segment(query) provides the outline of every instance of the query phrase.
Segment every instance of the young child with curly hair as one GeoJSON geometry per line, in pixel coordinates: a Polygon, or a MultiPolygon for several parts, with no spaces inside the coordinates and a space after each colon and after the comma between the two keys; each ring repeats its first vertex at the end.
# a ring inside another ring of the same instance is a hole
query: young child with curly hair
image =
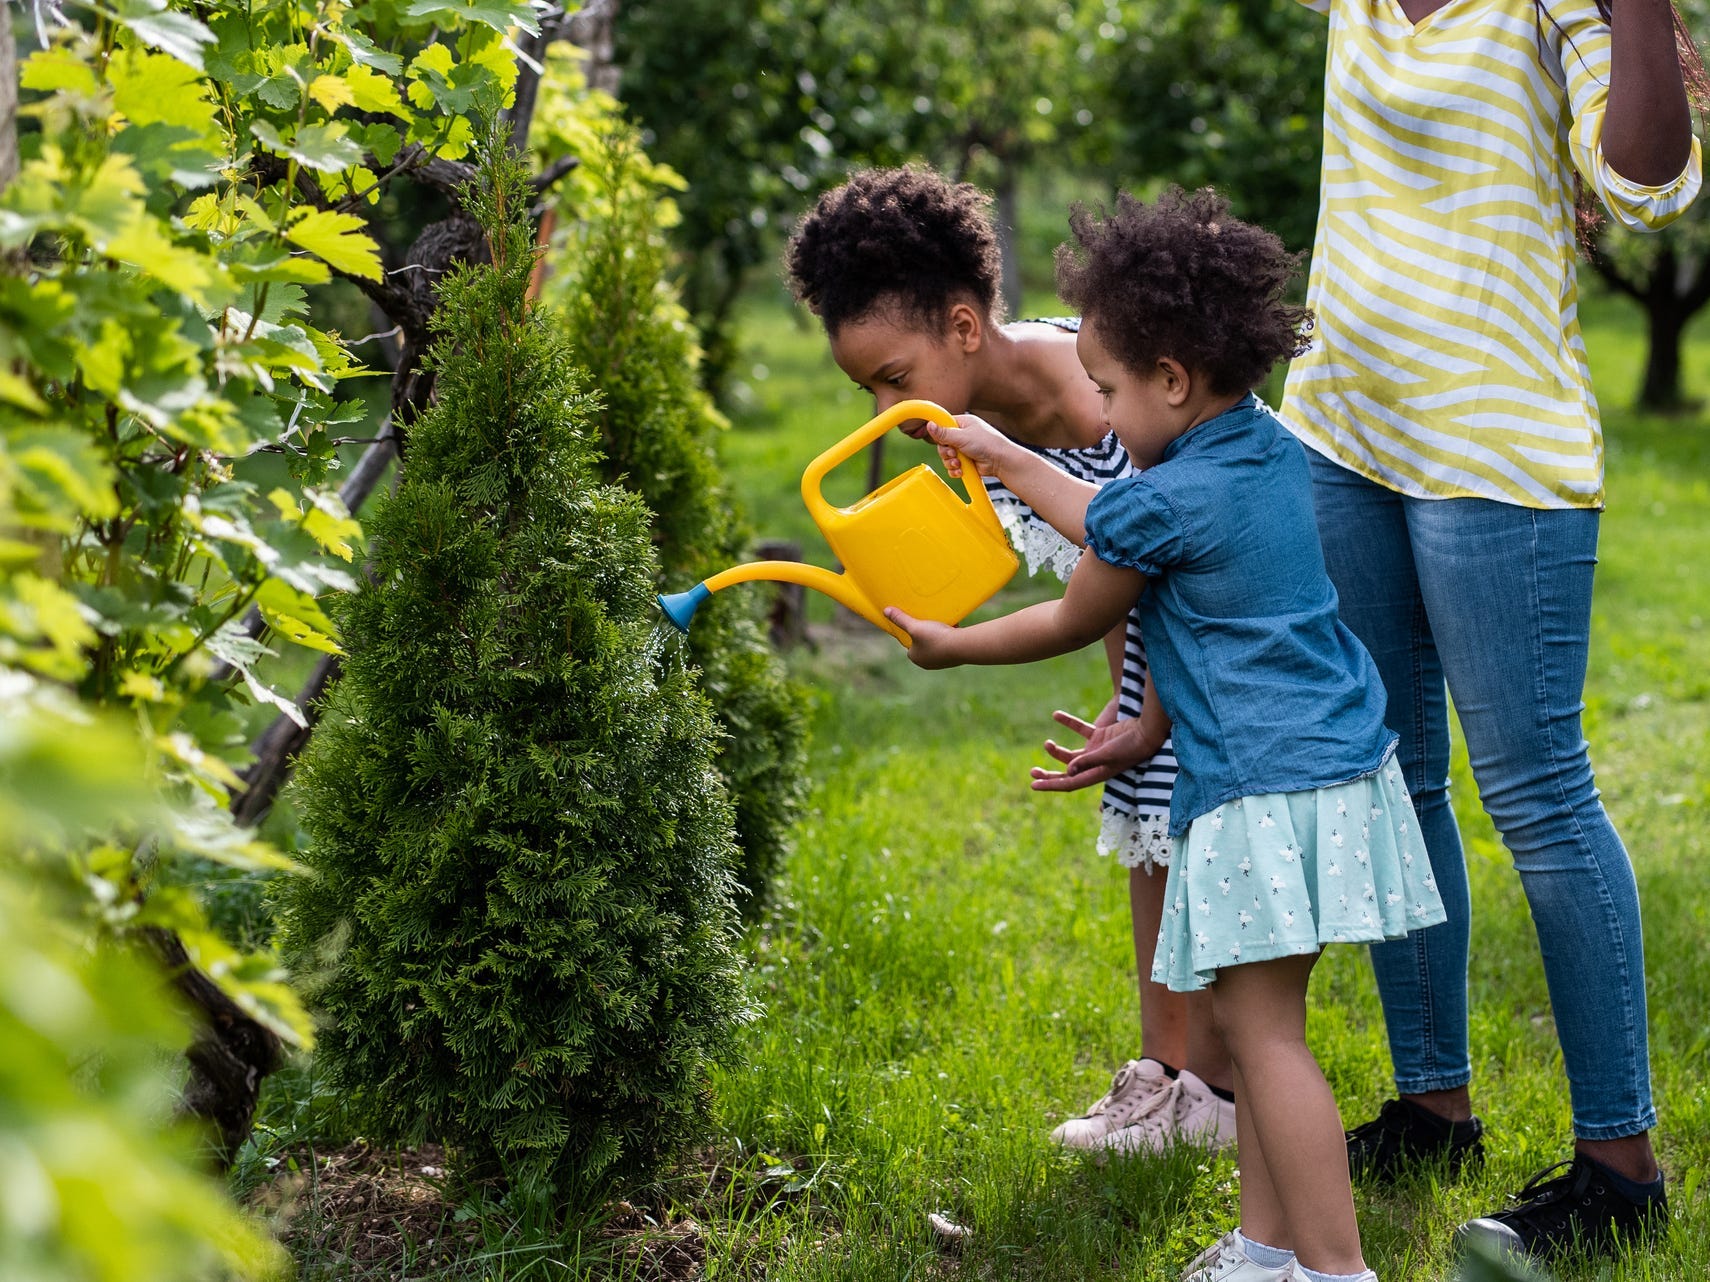
{"type": "MultiPolygon", "coordinates": [[[[837,365],[874,398],[877,412],[906,398],[930,399],[954,413],[976,413],[1015,441],[1081,480],[1100,485],[1133,472],[1127,453],[1103,421],[1099,401],[1074,352],[1079,321],[1069,318],[1003,324],[999,293],[1000,253],[987,193],[923,167],[862,170],[822,197],[795,229],[786,253],[786,268],[796,295],[821,319],[837,365]]],[[[1170,851],[1168,816],[1177,763],[1167,742],[1149,761],[1135,769],[1034,770],[1035,790],[1066,791],[1104,783],[1098,849],[1127,867],[1141,1009],[1141,1055],[1121,1065],[1105,1095],[1051,1133],[1068,1147],[1123,1153],[1155,1152],[1181,1140],[1218,1147],[1234,1139],[1235,1116],[1227,1054],[1209,1026],[1209,1001],[1172,992],[1149,979],[1170,851]]],[[[1096,748],[1114,733],[1120,718],[1138,718],[1142,711],[1147,663],[1137,617],[1132,614],[1105,638],[1115,694],[1092,724],[1061,710],[1054,719],[1096,748]]],[[[1080,551],[993,477],[986,484],[1000,518],[1033,573],[1047,566],[1065,580],[1080,551]]],[[[1046,750],[1062,762],[1077,754],[1049,741],[1046,750]]],[[[925,424],[903,427],[918,438],[925,424]]]]}
{"type": "Polygon", "coordinates": [[[1125,196],[1102,220],[1077,207],[1070,224],[1078,245],[1058,250],[1058,291],[1084,317],[1076,347],[1112,427],[1142,471],[1099,488],[1070,476],[972,416],[929,433],[953,468],[956,449],[1002,481],[1074,542],[1086,544],[1062,598],[964,628],[886,614],[912,636],[911,660],[923,667],[1037,661],[1090,643],[1138,604],[1152,666],[1144,715],[1125,732],[1136,757],[1173,737],[1181,769],[1170,808],[1173,845],[1152,977],[1178,991],[1210,990],[1213,1018],[1234,1060],[1242,1223],[1188,1266],[1190,1282],[1375,1281],[1362,1259],[1342,1126],[1332,1094],[1304,1038],[1308,976],[1326,943],[1384,941],[1444,919],[1384,714],[1385,694],[1369,654],[1341,623],[1320,550],[1305,450],[1251,391],[1274,364],[1302,350],[1311,314],[1282,300],[1296,263],[1273,235],[1233,219],[1216,193],[1170,191],[1152,205],[1125,196]]]}

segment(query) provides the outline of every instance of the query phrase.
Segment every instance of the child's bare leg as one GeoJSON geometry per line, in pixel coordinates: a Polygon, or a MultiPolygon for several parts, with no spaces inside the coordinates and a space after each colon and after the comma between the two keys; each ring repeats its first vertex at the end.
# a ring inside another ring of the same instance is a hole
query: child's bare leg
{"type": "Polygon", "coordinates": [[[1240,1227],[1247,1238],[1277,1248],[1293,1250],[1294,1244],[1276,1188],[1262,1153],[1239,1072],[1232,1069],[1235,1085],[1237,1124],[1237,1160],[1240,1177],[1240,1227]]]}
{"type": "Polygon", "coordinates": [[[1187,1031],[1186,1068],[1216,1089],[1237,1092],[1237,1126],[1239,1122],[1238,1087],[1229,1052],[1216,1025],[1213,1008],[1214,1002],[1212,994],[1207,991],[1187,994],[1187,1031]]]}
{"type": "Polygon", "coordinates": [[[1248,1232],[1249,1179],[1262,1180],[1253,1190],[1251,1236],[1269,1245],[1293,1247],[1302,1266],[1331,1274],[1358,1274],[1364,1269],[1348,1171],[1344,1134],[1334,1098],[1305,1041],[1305,997],[1315,955],[1233,966],[1220,971],[1212,991],[1216,1020],[1236,1066],[1239,1150],[1241,1159],[1243,1232],[1248,1232]]]}
{"type": "Polygon", "coordinates": [[[1213,1022],[1211,993],[1177,994],[1150,979],[1164,901],[1166,877],[1164,870],[1130,869],[1130,901],[1142,1020],[1142,1055],[1179,1069],[1186,1068],[1209,1085],[1223,1091],[1233,1090],[1234,1082],[1229,1055],[1213,1022]]]}
{"type": "Polygon", "coordinates": [[[1134,948],[1137,966],[1142,1030],[1141,1055],[1179,1069],[1188,1066],[1191,1030],[1187,998],[1150,979],[1163,908],[1166,877],[1163,869],[1136,868],[1130,869],[1130,897],[1134,948]]]}

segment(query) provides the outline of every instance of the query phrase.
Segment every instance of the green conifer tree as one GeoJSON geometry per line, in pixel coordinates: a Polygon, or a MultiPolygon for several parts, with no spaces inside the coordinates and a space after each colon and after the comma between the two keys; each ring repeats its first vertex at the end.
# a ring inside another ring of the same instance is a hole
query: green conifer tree
{"type": "MultiPolygon", "coordinates": [[[[669,189],[682,181],[647,159],[627,126],[612,116],[594,140],[578,148],[583,163],[570,192],[572,221],[550,297],[562,313],[573,352],[602,392],[595,416],[602,448],[603,475],[639,493],[654,514],[655,537],[663,568],[662,591],[677,591],[749,556],[750,532],[725,486],[716,454],[716,439],[725,422],[697,378],[700,355],[694,327],[668,279],[668,251],[661,222],[670,217],[669,189]]],[[[735,806],[745,911],[754,915],[764,903],[768,884],[788,844],[803,792],[805,736],[802,695],[788,680],[759,623],[760,593],[717,594],[698,614],[688,647],[724,736],[717,761],[735,806]]]]}
{"type": "Polygon", "coordinates": [[[304,757],[296,786],[316,874],[286,888],[285,926],[298,948],[344,934],[342,959],[317,996],[327,1027],[320,1059],[372,1137],[405,1142],[439,1138],[459,1146],[465,1170],[502,1167],[514,1178],[551,1179],[562,1197],[597,1195],[613,1181],[643,1178],[704,1123],[708,1063],[726,1053],[747,1010],[736,967],[732,813],[714,762],[716,738],[705,701],[658,632],[648,511],[636,497],[598,480],[589,419],[596,407],[559,335],[527,302],[534,247],[524,172],[509,159],[490,159],[469,201],[488,236],[492,265],[456,270],[441,287],[434,354],[439,402],[414,426],[403,484],[370,520],[374,580],[338,607],[347,670],[304,757]]]}

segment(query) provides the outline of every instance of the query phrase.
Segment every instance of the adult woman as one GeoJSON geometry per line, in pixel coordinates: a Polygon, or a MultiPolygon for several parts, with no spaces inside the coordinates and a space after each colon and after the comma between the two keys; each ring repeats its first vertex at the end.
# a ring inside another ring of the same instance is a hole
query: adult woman
{"type": "MultiPolygon", "coordinates": [[[[1076,358],[1074,320],[1000,324],[998,247],[985,193],[924,168],[864,170],[822,197],[791,237],[785,261],[795,293],[821,318],[836,364],[883,409],[905,398],[929,399],[956,413],[977,412],[1005,433],[1083,479],[1101,484],[1130,472],[1126,452],[1104,425],[1100,397],[1076,358]]],[[[1088,778],[1106,782],[1099,848],[1129,867],[1134,942],[1140,977],[1143,1053],[1120,1068],[1107,1095],[1052,1133],[1069,1147],[1153,1152],[1181,1139],[1216,1145],[1234,1140],[1234,1108],[1228,1057],[1210,1026],[1206,1001],[1174,994],[1149,978],[1166,880],[1156,872],[1169,861],[1168,810],[1176,766],[1167,750],[1134,771],[1100,770],[1088,778]]],[[[1119,719],[1139,717],[1147,667],[1137,625],[1132,618],[1107,641],[1116,694],[1092,726],[1061,711],[1057,720],[1097,744],[1119,719]]],[[[1048,565],[1065,577],[1080,553],[995,480],[987,485],[1012,537],[1034,570],[1048,565]]],[[[1057,772],[1035,770],[1036,789],[1059,788],[1057,772]]],[[[1066,759],[1071,753],[1048,743],[1053,754],[1066,759]]]]}
{"type": "Polygon", "coordinates": [[[1447,686],[1462,725],[1481,796],[1517,866],[1537,929],[1572,1098],[1576,1149],[1565,1175],[1532,1181],[1515,1206],[1467,1226],[1537,1255],[1572,1243],[1604,1247],[1621,1231],[1653,1229],[1667,1219],[1662,1179],[1654,1157],[1638,897],[1629,859],[1598,800],[1579,720],[1588,646],[1592,571],[1603,492],[1601,437],[1575,314],[1576,176],[1623,225],[1655,230],[1685,210],[1701,187],[1701,162],[1682,79],[1704,80],[1667,0],[1620,0],[1612,17],[1593,0],[1307,0],[1331,17],[1321,201],[1307,301],[1319,319],[1318,342],[1291,367],[1282,415],[1312,452],[1321,539],[1346,621],[1375,657],[1389,694],[1388,715],[1450,920],[1373,951],[1400,1097],[1349,1136],[1350,1159],[1381,1178],[1420,1158],[1443,1156],[1452,1166],[1481,1154],[1481,1126],[1470,1110],[1466,984],[1471,919],[1465,865],[1448,797],[1447,686]]]}

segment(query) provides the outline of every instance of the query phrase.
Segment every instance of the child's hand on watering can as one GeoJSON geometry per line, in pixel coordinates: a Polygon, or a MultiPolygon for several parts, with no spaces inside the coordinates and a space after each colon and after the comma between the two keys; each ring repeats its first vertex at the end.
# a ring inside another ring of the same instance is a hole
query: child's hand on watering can
{"type": "Polygon", "coordinates": [[[929,620],[916,619],[895,607],[887,607],[883,612],[886,619],[909,635],[911,643],[908,650],[908,656],[911,662],[924,669],[935,670],[958,666],[962,661],[956,651],[957,629],[950,625],[929,620]]]}
{"type": "Polygon", "coordinates": [[[929,421],[926,425],[926,435],[938,448],[949,476],[958,479],[962,474],[961,456],[974,462],[980,476],[999,476],[1004,457],[1019,447],[984,420],[973,414],[956,415],[957,428],[951,429],[929,421]]]}

